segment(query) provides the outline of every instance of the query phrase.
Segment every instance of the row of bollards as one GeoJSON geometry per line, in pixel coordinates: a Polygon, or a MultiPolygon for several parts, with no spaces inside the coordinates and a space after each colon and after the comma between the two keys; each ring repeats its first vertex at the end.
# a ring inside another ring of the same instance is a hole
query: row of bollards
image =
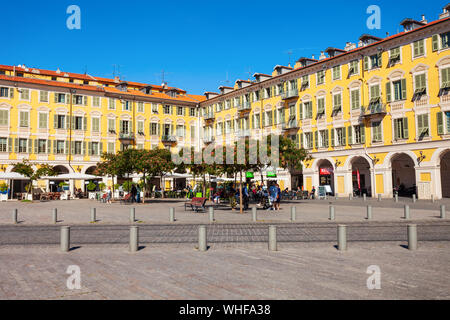
{"type": "MultiPolygon", "coordinates": [[[[129,217],[130,224],[136,222],[136,212],[134,207],[130,209],[130,219],[129,217]]],[[[171,207],[169,210],[169,222],[176,222],[175,215],[175,208],[171,207]]],[[[404,205],[404,214],[403,218],[409,221],[410,217],[410,209],[409,205],[404,205]]],[[[209,220],[211,223],[216,221],[214,214],[214,208],[209,206],[209,220]]],[[[17,224],[18,222],[18,209],[13,209],[12,216],[12,223],[17,224]]],[[[96,217],[96,208],[91,208],[91,215],[90,222],[95,223],[98,221],[96,217]]],[[[335,220],[335,208],[331,205],[329,208],[329,220],[335,220]]],[[[52,221],[55,225],[58,221],[58,213],[55,207],[52,211],[52,221]]],[[[373,217],[372,214],[372,206],[368,204],[366,219],[370,221],[373,217]]],[[[440,205],[440,218],[445,219],[446,217],[446,209],[445,205],[440,205]]],[[[292,205],[291,210],[291,220],[292,222],[296,221],[296,207],[292,205]]],[[[252,221],[257,223],[257,208],[253,206],[252,211],[252,221]]]]}
{"type": "MultiPolygon", "coordinates": [[[[337,249],[340,251],[347,251],[347,225],[337,225],[337,249]]],[[[418,241],[417,236],[417,225],[413,224],[409,224],[407,227],[407,232],[408,250],[416,250],[418,241]]],[[[138,226],[130,226],[129,251],[132,252],[137,252],[139,249],[139,230],[138,226]]],[[[70,227],[66,226],[61,227],[60,247],[62,252],[70,252],[70,227]]],[[[208,251],[206,226],[202,225],[198,229],[198,245],[197,249],[202,252],[208,251]]],[[[269,226],[268,241],[268,247],[269,251],[278,251],[277,242],[277,228],[274,224],[269,226]]]]}

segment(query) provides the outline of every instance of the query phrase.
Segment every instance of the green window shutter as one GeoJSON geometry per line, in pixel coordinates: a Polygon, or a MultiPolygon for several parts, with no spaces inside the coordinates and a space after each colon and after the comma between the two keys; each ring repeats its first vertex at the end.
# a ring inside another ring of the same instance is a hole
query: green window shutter
{"type": "Polygon", "coordinates": [[[364,125],[360,126],[360,127],[361,143],[364,144],[365,142],[365,131],[366,129],[364,125]]]}
{"type": "Polygon", "coordinates": [[[66,115],[65,119],[66,117],[66,120],[65,129],[69,129],[70,123],[70,116],[66,115]]]}
{"type": "Polygon", "coordinates": [[[38,146],[39,140],[36,139],[32,139],[35,141],[33,141],[34,147],[34,154],[38,154],[38,146]]]}
{"type": "Polygon", "coordinates": [[[352,129],[353,127],[351,125],[347,128],[348,134],[348,144],[351,145],[353,144],[352,129]]]}
{"type": "Polygon", "coordinates": [[[8,138],[8,152],[12,152],[13,148],[13,138],[8,138]]]}
{"type": "Polygon", "coordinates": [[[71,154],[75,154],[75,141],[71,141],[71,145],[70,146],[71,150],[71,154]]]}
{"type": "Polygon", "coordinates": [[[432,36],[432,51],[434,52],[439,50],[439,36],[440,35],[436,34],[432,36]]]}
{"type": "Polygon", "coordinates": [[[69,154],[69,141],[65,141],[64,146],[65,147],[64,152],[65,154],[69,154]]]}
{"type": "Polygon", "coordinates": [[[439,135],[445,134],[444,133],[444,128],[443,117],[443,113],[441,112],[439,112],[436,114],[437,118],[437,131],[439,135]]]}
{"type": "Polygon", "coordinates": [[[387,82],[386,85],[386,100],[388,103],[391,102],[391,82],[387,82]]]}
{"type": "Polygon", "coordinates": [[[19,149],[19,140],[20,139],[16,138],[14,140],[14,152],[17,153],[18,153],[19,149]]]}
{"type": "Polygon", "coordinates": [[[58,94],[56,93],[54,93],[54,103],[57,103],[58,101],[58,94]]]}
{"type": "Polygon", "coordinates": [[[318,149],[318,131],[315,131],[314,134],[314,143],[315,149],[318,149]]]}
{"type": "Polygon", "coordinates": [[[419,55],[419,42],[414,42],[413,45],[413,56],[416,57],[419,55]]]}
{"type": "Polygon", "coordinates": [[[364,69],[365,71],[369,70],[369,58],[370,57],[366,56],[364,58],[364,69]]]}
{"type": "Polygon", "coordinates": [[[51,141],[49,138],[47,141],[47,154],[51,154],[51,141]]]}
{"type": "Polygon", "coordinates": [[[76,117],[74,116],[70,116],[71,122],[71,127],[73,131],[75,128],[76,117]]]}
{"type": "Polygon", "coordinates": [[[342,145],[345,146],[347,141],[346,140],[346,133],[345,126],[342,130],[342,145]]]}
{"type": "Polygon", "coordinates": [[[399,134],[399,124],[398,126],[399,119],[394,119],[394,140],[398,140],[400,135],[399,134]]]}
{"type": "Polygon", "coordinates": [[[82,154],[87,155],[87,151],[88,151],[86,147],[86,143],[87,142],[83,141],[82,146],[82,154]]]}
{"type": "Polygon", "coordinates": [[[66,102],[65,100],[66,104],[70,104],[70,94],[66,94],[66,102]]]}
{"type": "Polygon", "coordinates": [[[409,137],[408,120],[408,118],[404,118],[403,127],[403,134],[405,139],[408,139],[409,137]]]}
{"type": "Polygon", "coordinates": [[[299,106],[299,119],[302,120],[303,118],[303,105],[305,104],[300,103],[299,106]]]}
{"type": "Polygon", "coordinates": [[[97,155],[102,155],[103,153],[103,142],[100,142],[99,145],[99,154],[97,155]]]}
{"type": "Polygon", "coordinates": [[[83,117],[83,130],[86,131],[87,129],[87,117],[83,117]]]}
{"type": "Polygon", "coordinates": [[[9,93],[9,95],[11,99],[14,98],[14,88],[10,88],[9,93]]]}
{"type": "Polygon", "coordinates": [[[302,132],[300,135],[300,148],[303,148],[304,144],[303,143],[304,138],[303,140],[304,135],[302,132]]]}
{"type": "Polygon", "coordinates": [[[92,142],[88,142],[88,148],[87,153],[89,156],[92,155],[92,142]]]}
{"type": "Polygon", "coordinates": [[[334,147],[335,145],[335,135],[334,130],[333,128],[329,129],[331,130],[331,140],[330,138],[331,142],[331,146],[334,147]]]}
{"type": "Polygon", "coordinates": [[[401,79],[401,98],[402,100],[406,100],[407,96],[407,90],[406,83],[406,79],[401,79]]]}
{"type": "Polygon", "coordinates": [[[441,69],[441,88],[443,88],[447,87],[449,82],[449,77],[448,77],[450,69],[450,68],[444,68],[446,69],[441,69]]]}
{"type": "Polygon", "coordinates": [[[56,129],[57,128],[57,124],[58,120],[56,113],[54,116],[54,129],[56,129]]]}
{"type": "Polygon", "coordinates": [[[382,52],[378,53],[377,57],[378,67],[380,67],[381,69],[382,65],[382,52]]]}
{"type": "Polygon", "coordinates": [[[55,154],[56,156],[57,152],[57,140],[53,140],[53,154],[55,154]]]}

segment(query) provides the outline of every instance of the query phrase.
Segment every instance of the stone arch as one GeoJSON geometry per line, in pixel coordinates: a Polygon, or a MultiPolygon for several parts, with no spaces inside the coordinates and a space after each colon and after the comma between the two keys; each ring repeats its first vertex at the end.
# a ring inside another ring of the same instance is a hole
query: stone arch
{"type": "Polygon", "coordinates": [[[57,173],[58,174],[65,174],[73,172],[74,171],[69,168],[69,167],[65,165],[60,164],[55,166],[54,165],[54,169],[57,173]]]}
{"type": "Polygon", "coordinates": [[[95,170],[97,170],[97,166],[93,165],[89,166],[86,166],[83,173],[85,174],[89,174],[94,175],[95,170]]]}
{"type": "Polygon", "coordinates": [[[358,158],[364,158],[369,163],[370,167],[370,169],[373,169],[373,161],[368,155],[364,154],[360,154],[358,155],[348,156],[344,164],[344,169],[348,171],[352,170],[352,165],[355,159],[356,160],[358,158]]]}
{"type": "Polygon", "coordinates": [[[436,62],[436,67],[444,66],[450,64],[450,56],[445,56],[438,60],[437,64],[436,62]]]}
{"type": "Polygon", "coordinates": [[[417,157],[412,151],[406,150],[405,151],[391,152],[389,152],[385,158],[383,163],[383,167],[391,169],[392,167],[392,158],[399,155],[403,153],[404,154],[408,155],[412,160],[414,164],[414,166],[418,166],[417,157]]]}
{"type": "Polygon", "coordinates": [[[389,73],[390,74],[386,77],[391,81],[403,78],[405,74],[406,73],[402,70],[400,69],[396,69],[389,73]]]}
{"type": "Polygon", "coordinates": [[[422,63],[418,63],[417,65],[413,67],[410,71],[411,74],[422,72],[426,72],[429,68],[430,67],[422,63]]]}

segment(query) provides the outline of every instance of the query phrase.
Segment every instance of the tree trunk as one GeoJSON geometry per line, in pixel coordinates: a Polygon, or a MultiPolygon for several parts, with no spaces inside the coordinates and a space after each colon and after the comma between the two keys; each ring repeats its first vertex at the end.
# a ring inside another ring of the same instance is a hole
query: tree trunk
{"type": "Polygon", "coordinates": [[[143,192],[142,203],[146,204],[145,203],[146,187],[146,176],[144,171],[143,176],[143,181],[144,181],[142,190],[143,192]]]}
{"type": "Polygon", "coordinates": [[[163,176],[161,173],[161,179],[160,177],[161,184],[161,188],[160,186],[161,192],[161,198],[164,199],[164,191],[165,189],[163,176]]]}
{"type": "Polygon", "coordinates": [[[243,213],[243,201],[242,184],[242,171],[240,171],[240,213],[243,213]]]}
{"type": "Polygon", "coordinates": [[[203,187],[202,189],[203,193],[203,197],[206,198],[206,176],[207,175],[203,174],[203,187]]]}

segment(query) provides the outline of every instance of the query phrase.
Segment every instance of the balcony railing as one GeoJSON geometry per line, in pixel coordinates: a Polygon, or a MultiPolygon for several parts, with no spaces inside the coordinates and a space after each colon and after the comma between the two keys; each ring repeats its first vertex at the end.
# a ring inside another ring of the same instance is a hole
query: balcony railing
{"type": "Polygon", "coordinates": [[[204,118],[206,120],[213,120],[214,118],[214,113],[212,112],[210,112],[206,114],[205,113],[204,118]]]}
{"type": "Polygon", "coordinates": [[[281,93],[281,97],[283,100],[297,97],[299,96],[297,87],[296,89],[292,89],[285,91],[281,93]]]}
{"type": "Polygon", "coordinates": [[[205,144],[209,144],[215,141],[215,137],[204,137],[203,140],[205,144]]]}
{"type": "Polygon", "coordinates": [[[386,115],[387,111],[386,110],[386,105],[381,103],[377,103],[375,104],[370,104],[369,106],[363,107],[362,106],[361,113],[362,117],[369,117],[379,115],[383,116],[386,115]]]}
{"type": "Polygon", "coordinates": [[[177,140],[175,136],[171,135],[163,135],[161,139],[162,142],[176,142],[177,140]]]}
{"type": "Polygon", "coordinates": [[[288,130],[295,129],[299,129],[300,127],[299,121],[295,120],[289,120],[289,121],[282,124],[282,130],[288,130]]]}
{"type": "Polygon", "coordinates": [[[119,136],[119,140],[134,140],[135,138],[134,133],[132,132],[120,132],[119,136]]]}
{"type": "Polygon", "coordinates": [[[240,105],[237,107],[238,111],[244,111],[251,110],[251,105],[249,101],[244,101],[242,105],[240,105]]]}

